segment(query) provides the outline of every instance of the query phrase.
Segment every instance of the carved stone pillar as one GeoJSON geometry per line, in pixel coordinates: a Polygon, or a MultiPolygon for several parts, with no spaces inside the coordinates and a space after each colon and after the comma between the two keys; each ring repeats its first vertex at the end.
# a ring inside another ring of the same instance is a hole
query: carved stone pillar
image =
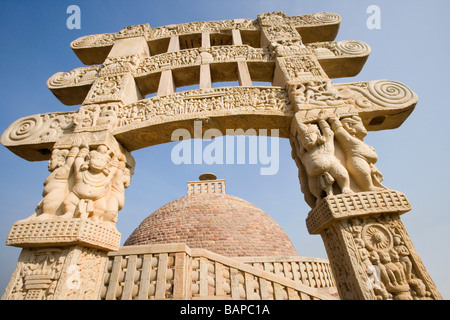
{"type": "Polygon", "coordinates": [[[44,183],[43,199],[37,206],[34,214],[27,218],[14,223],[8,235],[6,244],[23,248],[16,268],[2,299],[98,299],[102,278],[107,261],[107,252],[118,250],[120,243],[120,234],[116,228],[117,215],[124,205],[124,189],[129,185],[134,166],[133,158],[115,139],[107,130],[94,132],[81,132],[61,137],[55,145],[49,164],[50,175],[44,183]]]}
{"type": "Polygon", "coordinates": [[[140,59],[148,56],[148,46],[142,37],[120,39],[116,42],[78,112],[73,118],[73,131],[62,134],[53,146],[48,168],[51,173],[44,182],[43,197],[31,216],[13,224],[5,244],[23,248],[18,264],[2,299],[98,299],[103,274],[107,261],[107,252],[118,250],[121,236],[116,227],[118,213],[124,206],[124,191],[130,184],[135,165],[133,157],[116,139],[112,133],[117,121],[117,114],[124,104],[135,102],[141,97],[132,75],[140,59]]]}
{"type": "Polygon", "coordinates": [[[95,300],[99,298],[103,275],[108,260],[106,251],[77,245],[75,246],[54,246],[35,248],[24,248],[20,254],[17,266],[1,299],[12,300],[95,300]]]}
{"type": "Polygon", "coordinates": [[[403,300],[442,299],[413,245],[399,216],[411,208],[405,195],[399,192],[391,190],[387,190],[328,196],[321,200],[309,214],[307,220],[308,231],[312,234],[320,234],[324,242],[336,281],[341,299],[375,299],[382,300],[386,299],[403,300]]]}
{"type": "Polygon", "coordinates": [[[329,115],[317,112],[318,121],[302,122],[301,113],[297,114],[293,121],[291,134],[292,154],[299,168],[299,176],[305,199],[312,208],[306,220],[308,231],[312,234],[320,234],[324,242],[341,299],[352,300],[392,299],[396,300],[429,299],[442,299],[436,287],[415,250],[405,228],[400,219],[400,215],[410,210],[411,206],[405,195],[400,192],[388,189],[381,184],[382,178],[381,174],[374,165],[377,159],[374,150],[363,142],[363,138],[366,133],[362,120],[356,116],[329,115]]]}

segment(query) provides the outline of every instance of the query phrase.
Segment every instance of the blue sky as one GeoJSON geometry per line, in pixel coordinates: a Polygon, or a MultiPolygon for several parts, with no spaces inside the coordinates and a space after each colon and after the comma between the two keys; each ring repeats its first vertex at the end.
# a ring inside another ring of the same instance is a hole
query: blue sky
{"type": "MultiPolygon", "coordinates": [[[[258,13],[284,11],[288,16],[321,12],[334,12],[341,15],[342,21],[337,40],[361,40],[370,45],[372,52],[362,72],[352,79],[335,79],[335,83],[384,79],[399,81],[407,85],[419,95],[419,102],[415,110],[399,129],[369,133],[365,141],[375,148],[379,156],[377,166],[384,175],[384,186],[406,193],[414,209],[401,217],[409,234],[428,271],[445,299],[450,299],[449,265],[450,221],[449,127],[450,109],[447,102],[450,46],[448,39],[450,2],[442,0],[414,1],[349,0],[345,1],[258,1],[254,0],[204,1],[13,1],[1,0],[0,5],[0,51],[1,133],[16,119],[29,115],[48,112],[76,110],[77,106],[68,107],[61,104],[46,87],[46,80],[56,72],[66,71],[83,66],[70,48],[70,42],[79,37],[91,34],[117,32],[126,26],[147,23],[152,27],[196,21],[219,20],[242,18],[256,19],[258,13]],[[67,7],[74,4],[81,8],[81,30],[70,30],[66,27],[67,7]],[[374,4],[381,8],[381,30],[370,30],[366,27],[367,7],[374,4]]],[[[301,256],[327,257],[320,236],[309,235],[305,226],[305,219],[309,210],[300,191],[296,166],[290,155],[290,145],[286,139],[280,139],[280,171],[274,176],[260,176],[260,165],[174,165],[169,157],[174,144],[165,144],[133,152],[137,165],[131,186],[126,191],[126,205],[119,215],[118,229],[124,241],[145,217],[161,206],[186,194],[186,181],[195,180],[203,172],[213,172],[219,177],[227,180],[227,193],[240,197],[258,206],[273,217],[287,233],[301,256]]],[[[8,231],[14,222],[30,216],[41,197],[43,182],[48,175],[47,162],[29,162],[16,156],[4,147],[0,147],[0,201],[2,208],[0,215],[0,291],[4,290],[15,267],[20,249],[4,245],[8,231]]]]}

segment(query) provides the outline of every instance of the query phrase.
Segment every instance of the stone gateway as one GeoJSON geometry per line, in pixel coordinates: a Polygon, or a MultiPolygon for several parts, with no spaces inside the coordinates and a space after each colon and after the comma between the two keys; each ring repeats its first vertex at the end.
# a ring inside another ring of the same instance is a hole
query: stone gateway
{"type": "MultiPolygon", "coordinates": [[[[333,12],[288,17],[284,12],[258,14],[256,19],[197,22],[152,28],[147,24],[131,26],[114,33],[87,35],[73,41],[70,47],[86,66],[51,76],[47,82],[48,89],[65,105],[81,105],[78,110],[27,116],[12,123],[1,136],[1,143],[16,155],[31,161],[49,161],[49,176],[44,182],[42,198],[33,214],[13,223],[5,244],[22,248],[17,266],[2,297],[9,300],[140,299],[289,299],[417,300],[442,298],[416,251],[401,220],[401,215],[412,209],[406,195],[382,184],[383,174],[376,168],[377,154],[364,140],[368,132],[398,128],[414,109],[418,99],[416,94],[402,83],[385,79],[336,84],[331,79],[355,76],[360,72],[372,49],[366,44],[356,40],[334,41],[342,18],[333,12]],[[309,234],[321,234],[329,260],[300,257],[284,232],[268,215],[244,200],[226,194],[225,181],[208,174],[188,183],[188,195],[161,208],[144,220],[121,248],[116,222],[125,203],[125,191],[132,181],[135,164],[132,151],[172,141],[173,131],[178,130],[202,137],[209,130],[225,135],[229,129],[235,132],[275,132],[290,141],[301,189],[311,210],[305,219],[309,234]],[[214,88],[213,83],[234,81],[239,85],[214,88]],[[176,88],[198,84],[198,89],[181,92],[176,88]],[[253,82],[267,82],[271,86],[253,86],[253,82]]],[[[184,313],[211,315],[213,310],[187,308],[184,313]]]]}

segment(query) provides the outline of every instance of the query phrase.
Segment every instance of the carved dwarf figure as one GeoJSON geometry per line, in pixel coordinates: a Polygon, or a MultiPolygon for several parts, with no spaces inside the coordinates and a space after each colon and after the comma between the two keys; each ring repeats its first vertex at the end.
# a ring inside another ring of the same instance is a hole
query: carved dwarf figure
{"type": "Polygon", "coordinates": [[[333,194],[332,186],[335,180],[343,193],[351,193],[349,176],[347,170],[339,161],[335,155],[334,140],[334,134],[327,122],[321,118],[318,123],[319,128],[314,124],[305,125],[298,120],[297,131],[297,135],[300,145],[300,158],[306,170],[310,192],[315,196],[317,201],[325,196],[333,194]]]}
{"type": "Polygon", "coordinates": [[[95,221],[99,221],[107,210],[107,194],[111,186],[111,182],[119,166],[119,162],[114,154],[104,145],[98,146],[96,150],[90,150],[85,144],[81,149],[74,162],[74,174],[75,180],[74,185],[70,193],[64,201],[65,217],[75,217],[75,215],[85,218],[91,217],[95,221]],[[78,206],[78,212],[75,211],[78,206]]]}
{"type": "Polygon", "coordinates": [[[117,213],[123,208],[125,201],[124,189],[129,187],[133,173],[133,169],[126,166],[125,157],[122,155],[119,159],[119,167],[114,176],[111,182],[111,187],[107,196],[108,197],[106,205],[107,205],[106,211],[103,217],[103,221],[117,223],[117,213]]]}
{"type": "Polygon", "coordinates": [[[381,185],[382,175],[375,166],[377,159],[377,155],[373,148],[363,142],[363,138],[367,135],[367,131],[360,117],[356,116],[343,118],[341,121],[338,117],[328,119],[334,132],[336,139],[345,155],[345,165],[351,177],[362,191],[373,191],[386,188],[381,185]]]}
{"type": "Polygon", "coordinates": [[[42,195],[44,197],[38,205],[36,211],[39,219],[51,218],[55,216],[63,201],[69,192],[69,179],[73,171],[72,166],[79,151],[79,145],[74,144],[70,150],[61,149],[63,150],[57,149],[53,150],[51,158],[48,164],[48,168],[51,173],[48,178],[44,182],[44,189],[42,195]]]}

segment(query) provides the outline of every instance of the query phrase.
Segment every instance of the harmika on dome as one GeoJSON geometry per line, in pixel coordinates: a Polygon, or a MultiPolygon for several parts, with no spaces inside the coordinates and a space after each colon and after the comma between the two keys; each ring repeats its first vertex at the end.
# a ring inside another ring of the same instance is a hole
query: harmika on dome
{"type": "Polygon", "coordinates": [[[170,243],[186,243],[189,247],[206,249],[222,255],[233,257],[268,256],[298,256],[295,248],[286,234],[278,224],[266,213],[254,205],[242,199],[225,193],[225,180],[217,180],[213,174],[205,174],[200,177],[200,181],[188,183],[188,195],[168,203],[147,217],[125,242],[124,246],[170,243]]]}

